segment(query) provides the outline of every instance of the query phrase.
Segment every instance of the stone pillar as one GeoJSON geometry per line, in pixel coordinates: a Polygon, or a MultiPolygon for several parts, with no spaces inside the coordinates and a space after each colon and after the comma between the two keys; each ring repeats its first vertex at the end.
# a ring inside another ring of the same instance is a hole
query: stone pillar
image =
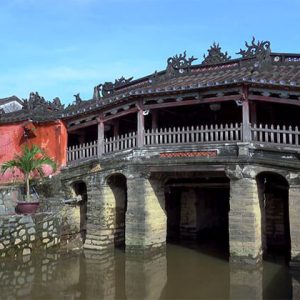
{"type": "Polygon", "coordinates": [[[255,263],[261,260],[262,252],[261,221],[261,213],[256,180],[253,178],[244,178],[242,174],[228,174],[231,180],[230,183],[230,201],[229,224],[229,235],[230,257],[232,261],[242,261],[248,263],[255,263]]]}
{"type": "Polygon", "coordinates": [[[291,249],[291,261],[295,262],[300,263],[300,183],[297,184],[293,183],[291,185],[290,183],[289,194],[289,213],[290,227],[291,249]]]}
{"type": "Polygon", "coordinates": [[[183,237],[192,238],[196,238],[197,230],[197,209],[196,205],[197,201],[197,197],[196,193],[194,189],[188,189],[181,192],[181,208],[180,229],[180,235],[183,237]]]}
{"type": "Polygon", "coordinates": [[[166,241],[166,231],[167,225],[166,220],[165,203],[164,190],[162,182],[156,179],[151,179],[143,177],[142,175],[132,172],[132,174],[127,177],[127,197],[128,197],[126,217],[126,236],[125,241],[126,247],[126,251],[129,251],[137,249],[145,250],[151,248],[157,248],[164,245],[166,241]]]}
{"type": "Polygon", "coordinates": [[[88,186],[87,191],[88,196],[87,209],[87,233],[84,248],[89,249],[96,249],[100,250],[109,248],[114,246],[114,239],[115,207],[115,201],[114,196],[109,186],[105,184],[99,180],[99,185],[88,186]]]}

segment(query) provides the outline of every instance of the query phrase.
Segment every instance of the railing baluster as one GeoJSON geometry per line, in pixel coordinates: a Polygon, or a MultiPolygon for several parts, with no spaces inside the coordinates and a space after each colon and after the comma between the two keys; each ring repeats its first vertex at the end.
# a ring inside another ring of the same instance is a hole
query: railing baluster
{"type": "Polygon", "coordinates": [[[288,142],[291,146],[293,143],[292,132],[292,128],[290,125],[288,131],[289,129],[289,140],[288,142]]]}
{"type": "Polygon", "coordinates": [[[295,145],[299,145],[299,135],[298,126],[295,126],[295,145]]]}
{"type": "Polygon", "coordinates": [[[225,141],[228,141],[228,124],[225,124],[225,141]]]}
{"type": "Polygon", "coordinates": [[[204,130],[205,134],[204,141],[207,142],[208,142],[208,127],[209,126],[205,125],[204,130]]]}
{"type": "Polygon", "coordinates": [[[220,130],[219,137],[220,141],[223,141],[223,135],[224,133],[223,128],[223,124],[220,124],[220,130]]]}
{"type": "Polygon", "coordinates": [[[257,124],[255,123],[253,124],[252,133],[252,137],[253,141],[257,141],[257,124]]]}
{"type": "Polygon", "coordinates": [[[269,141],[268,126],[269,125],[265,124],[265,132],[264,136],[265,136],[264,138],[264,142],[268,142],[269,141]]]}
{"type": "Polygon", "coordinates": [[[270,142],[273,143],[274,143],[274,126],[275,125],[271,124],[270,129],[271,130],[270,135],[270,142]]]}
{"type": "Polygon", "coordinates": [[[263,135],[262,124],[259,124],[259,130],[260,128],[259,133],[259,142],[263,142],[263,135]]]}
{"type": "Polygon", "coordinates": [[[283,134],[283,144],[286,144],[286,139],[287,141],[286,136],[286,127],[287,126],[283,125],[283,132],[282,130],[283,134]]]}
{"type": "Polygon", "coordinates": [[[220,132],[218,124],[215,124],[215,140],[216,142],[219,141],[220,132]]]}
{"type": "Polygon", "coordinates": [[[233,125],[231,122],[229,127],[230,129],[230,141],[233,141],[234,140],[233,131],[233,125]]]}
{"type": "Polygon", "coordinates": [[[276,142],[279,144],[281,143],[280,132],[280,127],[281,126],[277,125],[276,130],[277,134],[277,138],[276,142]]]}

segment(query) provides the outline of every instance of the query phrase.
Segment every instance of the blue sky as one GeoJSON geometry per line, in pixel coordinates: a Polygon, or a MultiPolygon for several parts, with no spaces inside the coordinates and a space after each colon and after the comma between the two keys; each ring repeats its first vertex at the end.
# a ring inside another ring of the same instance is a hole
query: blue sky
{"type": "Polygon", "coordinates": [[[138,78],[165,68],[167,58],[185,50],[189,56],[193,55],[200,59],[196,62],[200,63],[209,46],[215,41],[233,57],[244,45],[245,40],[251,41],[253,35],[260,40],[270,40],[272,51],[300,53],[300,30],[299,22],[300,0],[261,0],[243,1],[217,0],[211,1],[189,0],[63,0],[0,0],[0,98],[14,95],[26,99],[31,91],[37,91],[49,101],[58,96],[66,105],[74,100],[73,95],[79,92],[83,99],[91,99],[94,85],[107,81],[113,81],[121,76],[138,78]]]}

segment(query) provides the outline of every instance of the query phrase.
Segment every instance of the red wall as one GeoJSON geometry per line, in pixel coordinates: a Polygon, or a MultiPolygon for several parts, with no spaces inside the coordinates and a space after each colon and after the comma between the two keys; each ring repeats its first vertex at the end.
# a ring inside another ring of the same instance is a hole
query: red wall
{"type": "MultiPolygon", "coordinates": [[[[24,136],[24,125],[29,122],[22,122],[15,124],[6,124],[0,126],[0,164],[6,161],[13,159],[15,154],[20,153],[23,146],[27,143],[30,145],[35,144],[45,151],[48,155],[56,161],[58,169],[62,166],[66,166],[67,132],[64,122],[58,121],[53,122],[39,124],[33,123],[35,130],[33,130],[35,136],[27,139],[24,136]]],[[[0,183],[7,183],[15,181],[19,181],[23,178],[19,171],[15,171],[14,175],[9,169],[4,175],[0,174],[0,183]]],[[[50,166],[44,167],[45,175],[48,175],[52,173],[50,166]]]]}

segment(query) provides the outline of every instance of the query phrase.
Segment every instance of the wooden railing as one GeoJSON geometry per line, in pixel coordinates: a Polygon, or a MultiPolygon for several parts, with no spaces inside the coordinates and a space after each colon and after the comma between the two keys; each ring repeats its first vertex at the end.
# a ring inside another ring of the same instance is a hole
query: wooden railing
{"type": "Polygon", "coordinates": [[[202,143],[226,142],[241,141],[242,135],[242,126],[236,123],[236,124],[217,125],[189,127],[175,128],[177,127],[169,128],[153,129],[145,131],[145,145],[172,145],[202,143]]]}
{"type": "Polygon", "coordinates": [[[272,144],[286,145],[299,146],[299,137],[300,133],[297,126],[293,127],[284,125],[280,126],[279,125],[275,126],[273,124],[269,125],[263,125],[261,124],[259,125],[254,124],[250,126],[251,130],[251,141],[272,144]]]}
{"type": "Polygon", "coordinates": [[[137,134],[134,132],[126,134],[116,137],[112,137],[104,140],[104,153],[110,153],[114,152],[128,149],[135,148],[136,146],[137,140],[136,142],[137,134]]]}
{"type": "Polygon", "coordinates": [[[69,162],[72,161],[83,160],[88,158],[97,157],[98,152],[97,149],[98,145],[97,141],[93,141],[89,143],[79,144],[81,145],[75,145],[68,148],[67,153],[67,157],[69,162]]]}
{"type": "MultiPolygon", "coordinates": [[[[214,125],[207,126],[165,128],[146,130],[144,133],[143,146],[178,145],[187,144],[187,145],[211,143],[241,142],[242,141],[257,142],[267,144],[299,146],[300,136],[299,127],[266,125],[256,125],[256,124],[244,126],[242,124],[234,123],[236,124],[214,125]],[[250,140],[246,139],[243,130],[246,126],[250,132],[250,140]]],[[[99,157],[103,154],[107,154],[137,147],[137,132],[131,133],[105,139],[102,144],[103,150],[97,143],[97,141],[80,145],[73,146],[69,148],[67,157],[69,162],[99,157]]]]}

